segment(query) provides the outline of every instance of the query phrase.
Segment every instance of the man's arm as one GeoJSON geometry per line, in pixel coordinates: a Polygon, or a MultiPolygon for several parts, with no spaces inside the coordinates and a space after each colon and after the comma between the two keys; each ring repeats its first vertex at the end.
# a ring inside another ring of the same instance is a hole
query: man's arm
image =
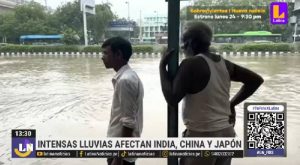
{"type": "Polygon", "coordinates": [[[231,104],[231,111],[234,116],[235,114],[235,109],[234,107],[252,95],[259,87],[264,81],[262,77],[256,73],[250,70],[230,62],[230,61],[225,60],[226,65],[230,75],[230,79],[233,81],[239,82],[243,83],[243,86],[241,88],[233,98],[232,98],[230,102],[231,104]]]}
{"type": "Polygon", "coordinates": [[[137,122],[136,118],[137,114],[137,106],[136,99],[138,95],[138,89],[134,81],[133,80],[121,79],[118,83],[120,107],[122,112],[120,121],[123,125],[121,133],[122,138],[123,137],[132,137],[133,135],[133,131],[136,126],[137,122]]]}
{"type": "MultiPolygon", "coordinates": [[[[136,120],[136,116],[137,110],[135,106],[136,104],[136,99],[138,91],[138,89],[135,85],[135,82],[128,80],[124,79],[120,79],[122,80],[119,80],[117,89],[120,103],[120,107],[122,112],[120,121],[122,124],[121,137],[133,137],[133,131],[137,121],[136,120]]],[[[112,165],[123,165],[123,159],[121,158],[114,158],[111,164],[112,165]]]]}
{"type": "Polygon", "coordinates": [[[122,129],[122,137],[132,137],[133,135],[133,129],[125,126],[123,126],[122,129]]]}
{"type": "Polygon", "coordinates": [[[256,73],[250,70],[240,66],[232,63],[226,60],[227,66],[229,62],[230,68],[230,79],[233,81],[239,82],[243,83],[243,85],[237,94],[232,98],[231,102],[232,106],[236,106],[237,105],[252,95],[259,87],[264,81],[262,77],[256,73]]]}
{"type": "Polygon", "coordinates": [[[162,59],[159,66],[161,83],[162,91],[166,100],[168,104],[172,106],[176,106],[185,95],[187,93],[190,82],[191,76],[189,76],[191,69],[190,71],[191,66],[190,62],[188,60],[184,60],[182,61],[176,74],[174,79],[172,80],[170,75],[166,69],[166,68],[168,61],[167,59],[162,59]]]}
{"type": "Polygon", "coordinates": [[[172,81],[171,77],[168,73],[166,69],[166,64],[162,64],[162,61],[159,66],[160,76],[162,91],[165,98],[168,104],[174,105],[172,98],[173,98],[172,93],[172,81]]]}
{"type": "Polygon", "coordinates": [[[112,165],[123,165],[123,159],[119,158],[113,158],[113,160],[111,164],[112,165]]]}

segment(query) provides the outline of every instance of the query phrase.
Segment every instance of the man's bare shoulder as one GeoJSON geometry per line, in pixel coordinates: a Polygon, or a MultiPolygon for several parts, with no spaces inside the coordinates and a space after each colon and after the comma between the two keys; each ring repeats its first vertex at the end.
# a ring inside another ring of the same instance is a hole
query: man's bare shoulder
{"type": "Polygon", "coordinates": [[[203,57],[199,56],[194,56],[189,58],[184,59],[181,63],[182,66],[187,67],[193,67],[191,68],[198,67],[203,67],[204,64],[204,66],[208,64],[207,63],[203,57]]]}
{"type": "Polygon", "coordinates": [[[182,61],[181,69],[186,71],[180,72],[186,75],[185,78],[185,80],[188,85],[187,89],[188,89],[187,93],[196,93],[202,90],[207,84],[209,79],[210,73],[209,67],[208,64],[204,58],[205,57],[197,56],[193,56],[182,61]]]}
{"type": "Polygon", "coordinates": [[[194,57],[187,58],[183,60],[180,66],[180,69],[183,70],[184,70],[184,74],[187,74],[192,75],[192,80],[197,79],[205,78],[206,77],[210,75],[210,72],[208,64],[204,58],[200,56],[192,56],[194,57]]]}

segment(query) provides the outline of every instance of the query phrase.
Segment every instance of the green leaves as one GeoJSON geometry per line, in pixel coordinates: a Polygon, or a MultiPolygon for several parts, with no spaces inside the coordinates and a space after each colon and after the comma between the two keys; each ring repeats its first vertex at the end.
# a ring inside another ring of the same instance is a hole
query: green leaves
{"type": "Polygon", "coordinates": [[[111,12],[111,8],[110,4],[104,3],[106,4],[96,5],[96,15],[88,15],[88,29],[92,30],[91,31],[91,37],[93,37],[97,44],[100,41],[106,29],[109,22],[116,18],[116,17],[112,11],[111,12]]]}
{"type": "Polygon", "coordinates": [[[43,52],[76,52],[80,52],[80,48],[77,46],[71,46],[73,45],[67,46],[66,45],[60,46],[40,46],[22,45],[8,45],[10,46],[6,46],[0,47],[0,52],[5,52],[3,53],[9,52],[13,52],[15,53],[20,52],[18,53],[27,52],[32,52],[30,53],[36,52],[34,53],[43,52]]]}
{"type": "Polygon", "coordinates": [[[67,45],[76,45],[80,43],[80,38],[78,34],[73,29],[69,28],[68,28],[64,31],[63,35],[64,34],[63,42],[67,45]]]}
{"type": "Polygon", "coordinates": [[[252,52],[256,51],[254,52],[260,51],[264,52],[265,51],[276,52],[280,52],[280,51],[284,52],[291,51],[293,50],[292,46],[290,44],[280,43],[274,43],[272,44],[246,44],[242,46],[237,50],[240,51],[244,51],[249,52],[254,51],[252,52]]]}
{"type": "MultiPolygon", "coordinates": [[[[19,43],[19,38],[21,35],[40,34],[65,34],[66,38],[64,43],[73,44],[78,44],[81,42],[75,39],[79,37],[83,43],[83,14],[80,10],[80,5],[79,0],[76,1],[70,2],[58,8],[53,12],[51,13],[38,3],[32,1],[24,5],[17,6],[14,12],[4,14],[0,14],[0,41],[3,38],[7,38],[7,41],[11,43],[19,43]]],[[[116,17],[111,10],[110,5],[111,4],[105,3],[104,4],[96,5],[96,15],[87,15],[87,23],[88,31],[90,31],[89,36],[93,38],[97,43],[103,35],[107,26],[108,22],[109,22],[116,17]]]]}

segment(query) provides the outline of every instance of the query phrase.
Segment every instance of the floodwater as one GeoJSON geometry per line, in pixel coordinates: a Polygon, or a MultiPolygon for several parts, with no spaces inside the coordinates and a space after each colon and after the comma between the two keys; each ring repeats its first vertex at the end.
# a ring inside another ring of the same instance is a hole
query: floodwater
{"type": "MultiPolygon", "coordinates": [[[[62,164],[106,164],[104,159],[11,159],[11,129],[37,129],[37,138],[59,139],[64,138],[98,138],[105,137],[109,118],[113,90],[111,80],[115,72],[111,70],[106,70],[100,58],[68,57],[0,57],[0,164],[62,164]]],[[[284,158],[252,158],[234,159],[231,164],[243,165],[263,163],[299,165],[300,144],[298,140],[300,136],[300,105],[299,101],[300,85],[300,56],[285,56],[255,57],[228,57],[229,60],[246,67],[262,75],[265,81],[262,87],[246,102],[287,102],[287,146],[288,156],[284,158]]],[[[144,84],[145,95],[144,100],[144,128],[143,137],[167,137],[167,118],[166,105],[161,90],[158,71],[159,58],[133,58],[130,62],[131,67],[137,72],[144,84]]],[[[236,130],[239,137],[243,137],[243,103],[237,107],[237,121],[236,130]]],[[[138,159],[137,163],[144,165],[157,164],[166,165],[166,159],[138,159]]],[[[231,97],[242,86],[238,83],[232,83],[231,97]]],[[[180,132],[184,129],[180,118],[180,132]]]]}

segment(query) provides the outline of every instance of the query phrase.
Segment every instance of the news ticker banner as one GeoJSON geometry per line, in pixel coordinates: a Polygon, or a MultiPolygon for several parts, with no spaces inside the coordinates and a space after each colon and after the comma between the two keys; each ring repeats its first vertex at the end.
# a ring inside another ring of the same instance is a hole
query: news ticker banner
{"type": "Polygon", "coordinates": [[[36,157],[34,158],[107,158],[111,157],[124,158],[159,158],[182,157],[206,158],[211,157],[227,157],[242,158],[243,156],[243,151],[241,150],[231,150],[233,151],[225,150],[185,150],[187,151],[181,150],[126,150],[122,150],[124,151],[116,150],[110,150],[106,151],[100,150],[37,150],[36,153],[36,157]]]}
{"type": "Polygon", "coordinates": [[[122,158],[130,157],[149,158],[187,157],[243,157],[243,140],[236,138],[174,138],[156,139],[134,138],[117,138],[95,139],[36,139],[36,130],[12,130],[12,158],[83,158],[119,157],[122,158]]]}
{"type": "Polygon", "coordinates": [[[286,157],[287,155],[287,120],[286,121],[287,103],[273,103],[245,103],[244,108],[244,146],[244,157],[286,157]]]}
{"type": "Polygon", "coordinates": [[[254,157],[286,157],[287,153],[286,122],[286,103],[263,102],[261,103],[244,103],[244,139],[236,138],[170,138],[160,139],[132,138],[117,138],[95,139],[47,139],[37,138],[36,130],[24,129],[12,130],[12,158],[52,158],[56,157],[75,158],[88,157],[92,158],[101,157],[119,157],[123,158],[130,157],[158,158],[177,157],[254,157]]]}
{"type": "Polygon", "coordinates": [[[264,21],[269,19],[271,24],[288,24],[288,3],[284,2],[273,2],[267,6],[189,6],[187,9],[187,20],[191,20],[212,21],[264,21]]]}
{"type": "Polygon", "coordinates": [[[230,21],[239,21],[243,20],[247,21],[252,20],[257,20],[262,21],[268,19],[269,11],[268,6],[254,6],[256,7],[248,6],[230,6],[232,7],[226,6],[189,6],[187,10],[187,19],[190,20],[209,20],[230,21]]]}

